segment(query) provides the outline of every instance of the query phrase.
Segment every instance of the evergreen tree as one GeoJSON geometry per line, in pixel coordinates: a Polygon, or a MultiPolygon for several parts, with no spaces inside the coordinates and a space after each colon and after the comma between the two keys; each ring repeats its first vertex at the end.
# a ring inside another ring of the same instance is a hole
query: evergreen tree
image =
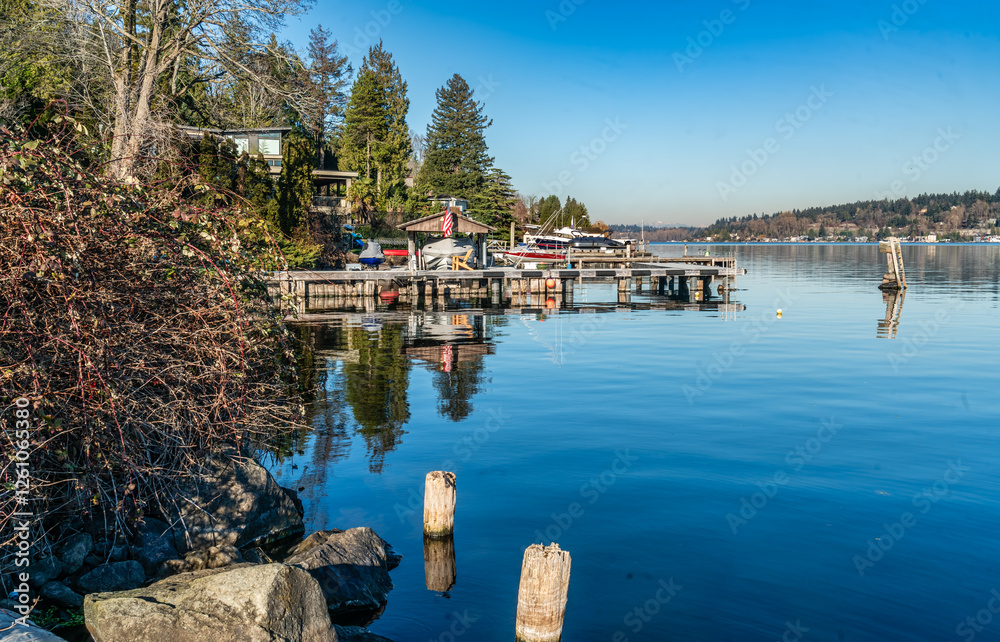
{"type": "Polygon", "coordinates": [[[345,114],[345,125],[338,149],[341,164],[349,170],[358,171],[360,180],[355,183],[352,198],[357,202],[381,211],[397,211],[402,209],[406,196],[405,180],[412,151],[409,129],[406,120],[409,105],[407,86],[392,58],[380,42],[372,47],[363,62],[353,87],[345,114]]]}
{"type": "Polygon", "coordinates": [[[347,80],[352,70],[346,56],[339,55],[337,41],[329,41],[330,33],[320,25],[311,31],[308,52],[311,61],[308,70],[307,90],[309,95],[307,121],[316,145],[316,161],[319,168],[325,167],[325,150],[328,135],[334,128],[342,116],[347,99],[345,91],[347,80]]]}
{"type": "Polygon", "coordinates": [[[512,219],[516,203],[515,198],[516,193],[512,185],[510,176],[498,168],[491,168],[486,172],[484,189],[472,197],[470,204],[469,215],[483,222],[503,230],[508,228],[512,219]]]}
{"type": "MultiPolygon", "coordinates": [[[[552,216],[562,208],[560,200],[556,195],[549,195],[538,204],[539,224],[545,225],[547,223],[552,224],[557,223],[556,219],[549,220],[552,216]]],[[[556,224],[557,228],[560,225],[556,224]]]]}
{"type": "Polygon", "coordinates": [[[489,156],[484,132],[493,122],[483,114],[483,105],[474,99],[473,91],[465,80],[456,73],[444,86],[436,91],[437,103],[426,135],[427,153],[418,178],[421,193],[433,192],[470,199],[482,192],[486,184],[486,175],[493,162],[493,158],[489,156]]]}
{"type": "Polygon", "coordinates": [[[567,200],[559,217],[559,225],[563,226],[568,225],[574,225],[580,228],[590,227],[590,222],[588,212],[585,205],[571,197],[567,197],[567,200]]]}

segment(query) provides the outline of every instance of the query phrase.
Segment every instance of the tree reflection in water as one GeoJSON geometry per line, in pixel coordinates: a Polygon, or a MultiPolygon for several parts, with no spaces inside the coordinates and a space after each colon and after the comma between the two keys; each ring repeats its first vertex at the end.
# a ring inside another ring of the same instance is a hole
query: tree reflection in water
{"type": "Polygon", "coordinates": [[[386,324],[374,332],[358,327],[349,328],[348,348],[357,351],[357,363],[344,363],[344,383],[345,399],[350,406],[360,434],[364,438],[369,454],[369,467],[371,472],[380,473],[383,467],[386,453],[395,449],[404,433],[403,427],[410,417],[407,396],[410,364],[403,352],[404,334],[402,325],[386,324]]]}
{"type": "Polygon", "coordinates": [[[368,454],[370,472],[381,473],[385,464],[386,454],[396,449],[401,442],[410,413],[407,395],[411,368],[414,363],[423,363],[433,374],[433,384],[438,394],[437,412],[456,423],[467,418],[473,413],[472,397],[487,383],[484,356],[495,352],[486,326],[500,323],[486,321],[482,315],[435,313],[362,318],[346,313],[323,324],[302,325],[299,329],[308,357],[304,362],[308,384],[314,393],[306,414],[316,436],[312,459],[302,478],[302,486],[314,488],[325,483],[329,463],[348,456],[352,434],[358,433],[364,440],[368,454]]]}
{"type": "Polygon", "coordinates": [[[485,369],[483,359],[481,357],[468,361],[456,363],[448,369],[442,366],[434,374],[434,385],[439,394],[438,405],[438,413],[456,422],[462,421],[470,415],[473,410],[471,400],[472,396],[479,392],[480,386],[483,382],[485,369]]]}

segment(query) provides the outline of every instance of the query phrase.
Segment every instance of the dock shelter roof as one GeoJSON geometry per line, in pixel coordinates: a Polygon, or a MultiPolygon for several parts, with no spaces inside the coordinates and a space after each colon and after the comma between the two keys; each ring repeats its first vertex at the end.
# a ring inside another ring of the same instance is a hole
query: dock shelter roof
{"type": "MultiPolygon", "coordinates": [[[[398,225],[397,229],[410,232],[442,233],[442,220],[446,212],[442,211],[437,213],[398,225]]],[[[461,214],[459,208],[453,206],[448,213],[454,217],[454,233],[467,234],[465,233],[483,234],[495,231],[494,227],[481,223],[461,214]]]]}

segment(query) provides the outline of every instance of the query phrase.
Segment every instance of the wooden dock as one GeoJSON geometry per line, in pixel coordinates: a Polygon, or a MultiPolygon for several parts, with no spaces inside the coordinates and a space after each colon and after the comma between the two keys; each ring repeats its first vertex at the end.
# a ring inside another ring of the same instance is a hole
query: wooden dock
{"type": "Polygon", "coordinates": [[[422,302],[436,302],[443,307],[445,301],[454,299],[473,300],[492,307],[536,307],[540,300],[545,307],[558,307],[573,303],[575,287],[586,281],[617,281],[617,303],[629,303],[633,293],[656,295],[689,303],[706,302],[713,298],[712,281],[719,281],[715,291],[724,303],[728,303],[737,277],[747,272],[733,264],[725,265],[685,262],[640,263],[633,260],[630,267],[589,267],[573,269],[510,269],[412,271],[404,269],[316,271],[286,271],[270,273],[266,279],[273,296],[280,297],[284,306],[302,314],[308,308],[331,307],[331,299],[359,299],[391,296],[397,301],[418,305],[422,302]]]}

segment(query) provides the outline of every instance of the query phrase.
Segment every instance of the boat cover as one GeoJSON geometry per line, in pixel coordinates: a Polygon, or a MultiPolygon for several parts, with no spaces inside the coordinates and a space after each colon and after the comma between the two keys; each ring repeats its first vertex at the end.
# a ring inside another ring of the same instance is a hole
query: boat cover
{"type": "Polygon", "coordinates": [[[452,266],[451,258],[455,256],[464,257],[470,248],[474,250],[474,243],[470,238],[446,237],[426,244],[421,251],[425,262],[426,268],[430,270],[450,270],[452,266]]]}
{"type": "Polygon", "coordinates": [[[380,244],[376,241],[368,240],[363,250],[360,254],[359,259],[365,259],[384,260],[384,256],[380,244]]]}

